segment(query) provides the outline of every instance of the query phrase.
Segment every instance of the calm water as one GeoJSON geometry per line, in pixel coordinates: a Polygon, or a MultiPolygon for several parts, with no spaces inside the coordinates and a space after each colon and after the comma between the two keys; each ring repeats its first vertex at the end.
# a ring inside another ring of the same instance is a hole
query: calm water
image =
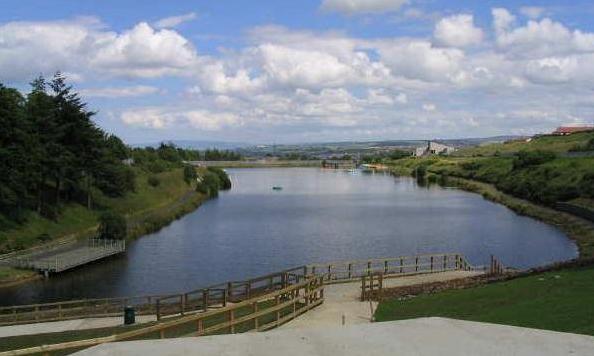
{"type": "Polygon", "coordinates": [[[396,178],[382,174],[353,174],[342,171],[291,168],[287,169],[250,169],[228,170],[234,184],[233,189],[206,203],[197,210],[158,232],[144,237],[130,244],[127,254],[43,281],[0,291],[1,304],[17,304],[85,297],[122,296],[179,292],[229,280],[237,280],[307,263],[347,259],[396,256],[421,253],[462,252],[475,264],[486,264],[490,254],[498,255],[505,264],[520,267],[528,267],[571,258],[578,254],[575,245],[556,229],[526,217],[519,216],[504,207],[485,200],[479,195],[436,186],[420,187],[411,178],[396,178]],[[283,185],[283,191],[272,191],[274,185],[283,185]]]}

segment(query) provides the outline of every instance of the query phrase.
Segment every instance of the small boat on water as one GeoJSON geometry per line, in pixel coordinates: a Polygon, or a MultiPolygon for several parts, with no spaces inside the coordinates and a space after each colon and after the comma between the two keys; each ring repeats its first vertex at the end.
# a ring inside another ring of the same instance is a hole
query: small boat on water
{"type": "Polygon", "coordinates": [[[283,189],[282,186],[273,186],[272,189],[278,191],[282,190],[283,189]]]}

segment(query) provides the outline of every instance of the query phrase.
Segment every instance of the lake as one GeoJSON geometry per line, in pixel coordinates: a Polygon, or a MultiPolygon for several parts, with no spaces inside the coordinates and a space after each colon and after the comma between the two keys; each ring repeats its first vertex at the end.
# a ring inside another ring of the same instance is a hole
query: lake
{"type": "Polygon", "coordinates": [[[472,264],[487,264],[492,253],[506,265],[524,268],[577,257],[577,246],[557,229],[527,217],[520,216],[503,206],[492,203],[473,193],[432,185],[428,187],[419,186],[414,179],[379,173],[372,174],[310,168],[228,169],[234,187],[156,233],[148,235],[130,243],[127,254],[40,281],[0,290],[0,304],[7,305],[91,297],[129,296],[180,292],[230,280],[238,280],[308,263],[341,260],[392,257],[422,253],[458,252],[464,254],[472,264]],[[282,186],[283,190],[273,190],[272,186],[282,186]]]}

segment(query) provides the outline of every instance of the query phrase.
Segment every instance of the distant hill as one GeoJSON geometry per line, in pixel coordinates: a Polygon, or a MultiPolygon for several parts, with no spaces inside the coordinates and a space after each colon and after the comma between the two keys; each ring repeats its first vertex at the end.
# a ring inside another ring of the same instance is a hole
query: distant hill
{"type": "Polygon", "coordinates": [[[173,143],[178,147],[186,149],[191,149],[202,150],[209,149],[230,150],[252,146],[253,144],[238,142],[216,141],[183,140],[162,140],[164,141],[149,143],[133,144],[132,147],[158,147],[161,142],[173,143]]]}

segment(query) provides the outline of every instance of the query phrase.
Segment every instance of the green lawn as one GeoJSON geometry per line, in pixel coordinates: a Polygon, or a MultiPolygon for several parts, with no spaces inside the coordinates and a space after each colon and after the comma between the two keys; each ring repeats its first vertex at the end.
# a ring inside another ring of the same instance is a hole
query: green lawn
{"type": "Polygon", "coordinates": [[[594,266],[545,273],[463,290],[450,290],[431,295],[423,295],[403,301],[391,300],[380,303],[375,315],[377,321],[399,320],[422,317],[443,317],[551,330],[583,334],[594,335],[594,266]]]}

